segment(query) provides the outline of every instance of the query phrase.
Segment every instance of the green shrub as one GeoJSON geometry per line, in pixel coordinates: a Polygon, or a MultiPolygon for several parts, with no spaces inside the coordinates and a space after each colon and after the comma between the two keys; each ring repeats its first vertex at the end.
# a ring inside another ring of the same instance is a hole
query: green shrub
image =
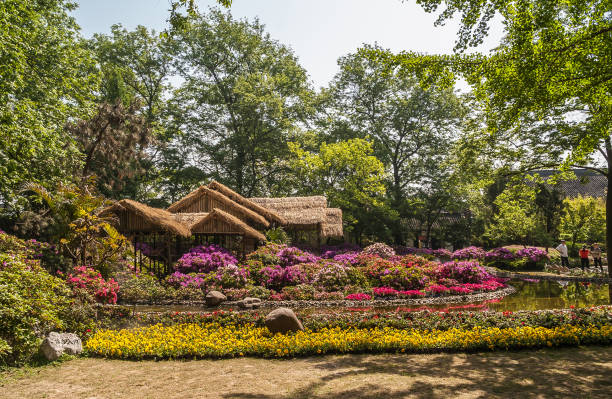
{"type": "Polygon", "coordinates": [[[120,281],[120,289],[118,294],[119,298],[119,302],[126,303],[146,302],[153,303],[158,302],[165,299],[169,299],[168,289],[161,285],[157,278],[148,274],[141,274],[127,273],[118,278],[120,281]]]}
{"type": "Polygon", "coordinates": [[[291,245],[291,237],[286,233],[282,227],[278,227],[276,228],[270,229],[265,232],[265,235],[268,242],[278,244],[282,244],[291,245]]]}
{"type": "Polygon", "coordinates": [[[312,300],[315,295],[315,289],[312,285],[308,284],[298,284],[300,285],[284,287],[281,292],[287,299],[292,300],[312,300]]]}
{"type": "Polygon", "coordinates": [[[250,297],[254,297],[262,299],[267,299],[269,298],[271,294],[270,290],[262,286],[254,286],[248,288],[248,294],[250,297]]]}
{"type": "Polygon", "coordinates": [[[27,260],[23,256],[0,253],[0,363],[7,365],[18,365],[29,361],[36,352],[43,336],[53,330],[62,330],[75,326],[74,321],[82,321],[79,316],[71,320],[70,315],[75,315],[71,309],[72,302],[70,298],[71,291],[62,279],[52,276],[40,266],[38,261],[27,260]]]}

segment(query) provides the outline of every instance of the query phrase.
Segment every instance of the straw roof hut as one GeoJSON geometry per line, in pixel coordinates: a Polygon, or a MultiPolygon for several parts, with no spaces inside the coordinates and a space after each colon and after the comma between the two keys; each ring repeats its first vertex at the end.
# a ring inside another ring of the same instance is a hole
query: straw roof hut
{"type": "Polygon", "coordinates": [[[316,229],[319,224],[324,222],[326,217],[327,201],[325,197],[321,196],[312,196],[310,197],[292,197],[270,198],[251,198],[251,201],[275,212],[282,216],[287,222],[287,228],[299,228],[304,229],[309,228],[316,229]]]}
{"type": "Polygon", "coordinates": [[[172,234],[183,237],[191,237],[191,231],[183,224],[175,220],[171,213],[161,209],[153,208],[139,202],[127,199],[123,199],[104,209],[99,215],[104,216],[113,214],[119,218],[119,231],[123,233],[158,232],[163,232],[172,234]]]}
{"type": "Polygon", "coordinates": [[[201,233],[204,234],[220,234],[241,235],[261,241],[265,241],[265,236],[236,217],[220,209],[215,209],[198,220],[190,226],[191,232],[195,234],[201,233]]]}
{"type": "Polygon", "coordinates": [[[181,213],[171,214],[171,217],[176,221],[180,223],[185,226],[191,230],[191,226],[193,225],[209,214],[205,212],[201,212],[197,213],[181,213]]]}
{"type": "Polygon", "coordinates": [[[327,237],[340,238],[344,236],[343,230],[342,215],[342,210],[338,208],[326,208],[326,217],[325,221],[321,225],[321,237],[327,237]]]}
{"type": "Polygon", "coordinates": [[[205,186],[201,186],[183,198],[171,205],[167,210],[172,213],[193,213],[210,212],[215,209],[220,209],[241,219],[250,221],[268,228],[270,223],[260,214],[242,205],[220,192],[205,186]]]}
{"type": "Polygon", "coordinates": [[[241,205],[263,216],[272,223],[283,225],[287,224],[287,220],[281,215],[273,209],[267,207],[261,206],[261,204],[246,198],[222,184],[214,180],[209,183],[208,188],[221,193],[241,205]]]}

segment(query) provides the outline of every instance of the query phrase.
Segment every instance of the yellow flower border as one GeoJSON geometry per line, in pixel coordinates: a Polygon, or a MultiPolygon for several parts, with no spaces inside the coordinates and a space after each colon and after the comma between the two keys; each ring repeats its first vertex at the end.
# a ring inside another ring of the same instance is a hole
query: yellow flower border
{"type": "Polygon", "coordinates": [[[387,328],[359,329],[325,329],[315,332],[309,330],[285,335],[280,334],[272,335],[264,328],[251,325],[223,326],[214,323],[209,325],[183,324],[168,326],[158,325],[126,330],[106,330],[95,333],[85,344],[85,348],[90,355],[118,358],[140,359],[151,358],[220,358],[244,356],[269,357],[289,357],[322,354],[402,352],[410,353],[452,351],[503,350],[523,348],[550,347],[585,344],[610,344],[612,340],[612,326],[573,326],[569,325],[554,328],[534,327],[525,327],[501,329],[476,327],[470,330],[457,329],[424,331],[387,328]]]}

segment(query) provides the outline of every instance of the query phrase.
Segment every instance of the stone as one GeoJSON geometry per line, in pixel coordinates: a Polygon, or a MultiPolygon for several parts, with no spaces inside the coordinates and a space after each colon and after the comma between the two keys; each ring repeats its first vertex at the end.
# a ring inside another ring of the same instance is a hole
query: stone
{"type": "Polygon", "coordinates": [[[227,298],[225,295],[218,291],[212,291],[208,292],[205,298],[207,306],[217,306],[223,302],[227,300],[227,298]]]}
{"type": "Polygon", "coordinates": [[[79,355],[82,351],[82,341],[76,334],[70,333],[63,333],[51,332],[43,341],[40,348],[41,351],[46,358],[51,361],[57,360],[62,354],[79,355]]]}
{"type": "Polygon", "coordinates": [[[304,330],[302,324],[295,314],[291,309],[287,308],[279,308],[274,310],[267,315],[265,319],[265,324],[268,329],[273,333],[286,333],[290,331],[297,331],[304,330]]]}
{"type": "Polygon", "coordinates": [[[243,309],[257,309],[260,307],[261,303],[261,299],[252,297],[247,297],[242,300],[238,302],[238,306],[243,309]]]}

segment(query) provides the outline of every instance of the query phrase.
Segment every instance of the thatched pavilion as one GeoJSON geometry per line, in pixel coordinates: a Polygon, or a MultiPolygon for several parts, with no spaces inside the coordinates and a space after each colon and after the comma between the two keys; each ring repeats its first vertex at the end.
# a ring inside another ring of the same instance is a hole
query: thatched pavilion
{"type": "Polygon", "coordinates": [[[192,246],[207,243],[216,243],[241,256],[257,248],[259,243],[265,241],[264,230],[273,227],[283,227],[296,240],[319,246],[323,240],[343,237],[342,210],[335,208],[327,208],[327,200],[324,196],[272,198],[246,198],[220,183],[214,181],[206,186],[201,186],[164,210],[150,207],[131,200],[121,200],[102,212],[106,214],[114,214],[117,218],[118,230],[131,239],[137,252],[136,265],[142,269],[143,266],[161,276],[170,272],[172,264],[192,246]]]}
{"type": "Polygon", "coordinates": [[[300,239],[308,241],[312,243],[316,239],[316,244],[320,245],[321,241],[331,238],[343,238],[342,212],[340,208],[327,208],[327,199],[323,196],[311,196],[309,197],[251,198],[251,201],[281,215],[287,222],[283,227],[296,239],[300,239]]]}

